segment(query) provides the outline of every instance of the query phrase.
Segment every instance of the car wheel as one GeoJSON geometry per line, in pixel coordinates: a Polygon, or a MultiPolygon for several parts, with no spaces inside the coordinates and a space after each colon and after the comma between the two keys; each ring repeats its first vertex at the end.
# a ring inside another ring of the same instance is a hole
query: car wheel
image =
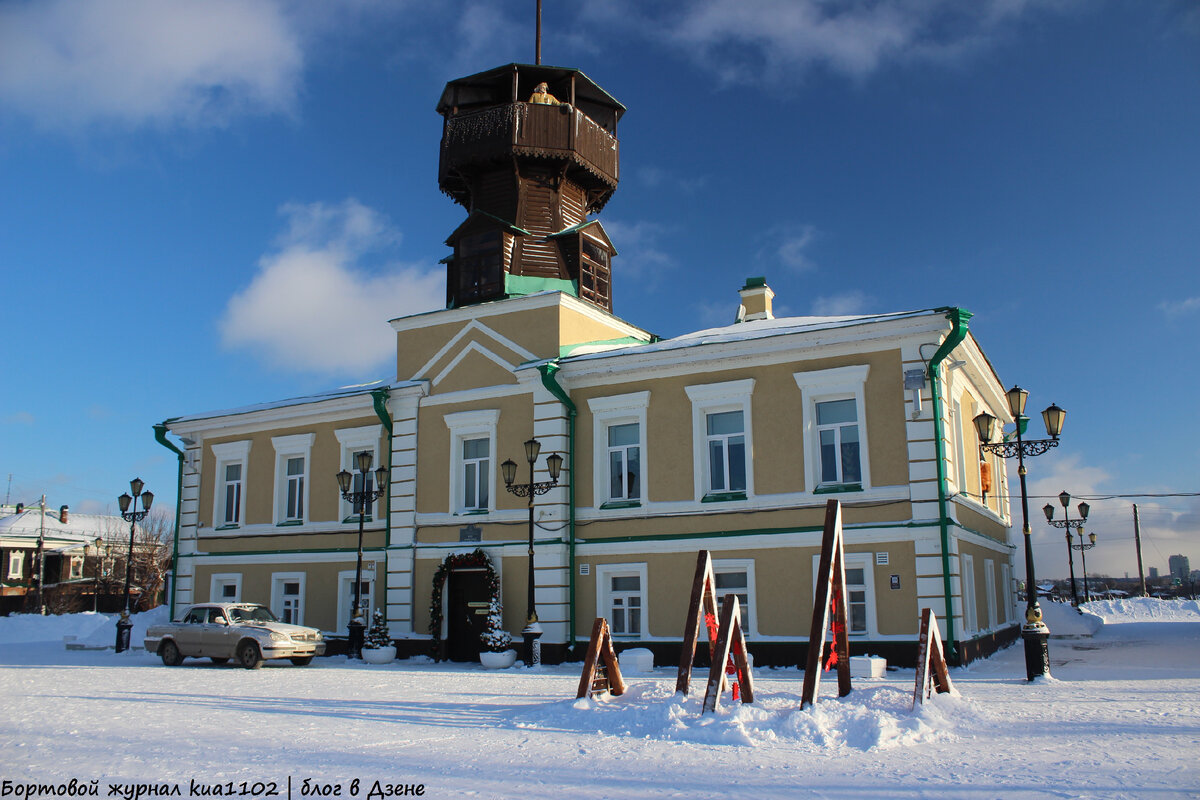
{"type": "Polygon", "coordinates": [[[290,659],[293,664],[297,666],[306,666],[310,664],[313,660],[313,656],[305,656],[303,657],[293,657],[290,659]]]}
{"type": "Polygon", "coordinates": [[[169,640],[162,643],[159,650],[164,665],[173,667],[181,665],[184,659],[177,646],[174,642],[169,640]]]}
{"type": "Polygon", "coordinates": [[[230,659],[227,657],[211,657],[212,663],[218,665],[223,665],[227,663],[230,659]]]}
{"type": "Polygon", "coordinates": [[[237,653],[237,658],[240,665],[247,669],[258,669],[264,664],[259,648],[256,643],[249,641],[245,641],[238,646],[237,653]]]}

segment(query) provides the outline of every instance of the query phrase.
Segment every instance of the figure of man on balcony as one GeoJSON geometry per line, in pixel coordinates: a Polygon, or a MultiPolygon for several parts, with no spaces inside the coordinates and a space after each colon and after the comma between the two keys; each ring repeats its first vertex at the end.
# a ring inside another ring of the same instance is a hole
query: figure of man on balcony
{"type": "Polygon", "coordinates": [[[536,87],[528,102],[532,104],[557,105],[562,105],[564,104],[548,92],[548,83],[542,81],[536,87]]]}

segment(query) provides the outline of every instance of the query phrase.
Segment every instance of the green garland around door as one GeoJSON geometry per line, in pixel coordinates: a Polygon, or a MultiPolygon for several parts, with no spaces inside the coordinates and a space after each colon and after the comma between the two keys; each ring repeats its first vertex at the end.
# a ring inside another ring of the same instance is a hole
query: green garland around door
{"type": "Polygon", "coordinates": [[[486,573],[488,588],[492,599],[500,599],[500,581],[493,567],[490,557],[479,548],[469,553],[452,554],[443,561],[434,574],[430,608],[430,632],[432,639],[432,655],[435,660],[443,660],[441,632],[443,621],[443,590],[448,573],[454,568],[483,568],[486,573]]]}

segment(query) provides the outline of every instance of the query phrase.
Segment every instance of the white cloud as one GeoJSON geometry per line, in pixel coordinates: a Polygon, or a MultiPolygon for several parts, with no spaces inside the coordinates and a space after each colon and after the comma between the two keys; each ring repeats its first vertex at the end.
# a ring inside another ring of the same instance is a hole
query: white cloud
{"type": "Polygon", "coordinates": [[[361,374],[381,369],[394,354],[394,335],[386,321],[396,317],[444,307],[444,275],[441,269],[392,264],[378,274],[369,274],[362,264],[367,254],[395,246],[400,238],[381,215],[351,199],[339,205],[286,205],[280,210],[287,218],[286,230],[277,243],[279,249],[260,258],[259,271],[248,287],[231,298],[219,326],[225,346],[250,348],[278,367],[327,374],[361,374]]]}
{"type": "Polygon", "coordinates": [[[295,104],[303,60],[298,34],[278,3],[265,0],[42,0],[0,6],[0,107],[9,106],[51,129],[69,129],[96,123],[134,128],[146,125],[214,126],[239,113],[291,113],[295,104]]]}
{"type": "Polygon", "coordinates": [[[774,227],[764,234],[765,245],[758,250],[758,259],[767,262],[769,266],[781,265],[795,272],[804,272],[816,269],[816,264],[808,254],[809,247],[820,237],[817,229],[811,225],[797,225],[787,224],[774,227]]]}
{"type": "Polygon", "coordinates": [[[1159,304],[1159,308],[1170,318],[1175,318],[1190,313],[1200,311],[1200,297],[1193,297],[1175,301],[1165,301],[1159,304]]]}
{"type": "Polygon", "coordinates": [[[820,296],[814,299],[811,305],[810,314],[814,316],[848,316],[865,313],[872,299],[860,290],[853,290],[847,292],[830,295],[820,296]]]}
{"type": "Polygon", "coordinates": [[[692,57],[700,65],[717,73],[725,83],[744,82],[765,77],[772,80],[794,80],[815,66],[858,79],[869,75],[889,63],[954,60],[990,46],[1013,22],[1033,9],[1071,5],[1070,0],[867,0],[834,3],[827,0],[696,0],[683,4],[645,4],[629,1],[594,5],[603,7],[589,13],[593,18],[624,25],[629,32],[664,39],[692,57]]]}
{"type": "Polygon", "coordinates": [[[618,253],[612,264],[617,279],[621,275],[634,277],[643,290],[651,290],[657,286],[662,276],[675,268],[677,262],[664,247],[661,240],[667,235],[668,229],[660,224],[644,221],[626,223],[616,220],[603,220],[603,225],[618,253]]]}

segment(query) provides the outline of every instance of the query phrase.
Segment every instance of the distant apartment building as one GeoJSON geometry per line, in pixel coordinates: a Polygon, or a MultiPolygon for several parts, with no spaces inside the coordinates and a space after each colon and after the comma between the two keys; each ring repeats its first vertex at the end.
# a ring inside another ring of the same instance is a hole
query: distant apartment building
{"type": "Polygon", "coordinates": [[[1173,555],[1168,558],[1169,571],[1172,578],[1185,582],[1190,579],[1190,566],[1188,557],[1183,555],[1173,555]]]}
{"type": "Polygon", "coordinates": [[[1149,567],[1149,577],[1152,581],[1159,578],[1159,571],[1157,567],[1149,567]]]}

